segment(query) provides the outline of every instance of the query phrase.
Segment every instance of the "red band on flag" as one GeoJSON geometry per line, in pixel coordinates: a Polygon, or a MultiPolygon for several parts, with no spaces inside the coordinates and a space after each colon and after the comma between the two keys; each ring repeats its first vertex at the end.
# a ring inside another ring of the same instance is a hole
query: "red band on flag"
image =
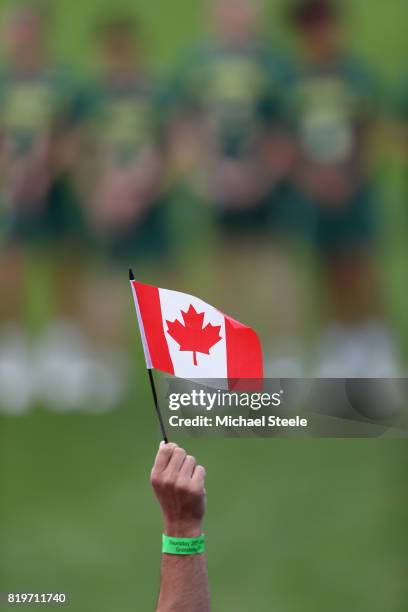
{"type": "Polygon", "coordinates": [[[228,379],[253,379],[262,380],[263,376],[262,349],[257,334],[250,328],[225,315],[226,344],[227,348],[227,367],[228,379]]]}
{"type": "Polygon", "coordinates": [[[174,374],[174,369],[169,350],[162,323],[162,316],[159,292],[158,288],[134,281],[133,285],[135,289],[142,319],[145,335],[148,345],[152,365],[155,369],[174,374]]]}

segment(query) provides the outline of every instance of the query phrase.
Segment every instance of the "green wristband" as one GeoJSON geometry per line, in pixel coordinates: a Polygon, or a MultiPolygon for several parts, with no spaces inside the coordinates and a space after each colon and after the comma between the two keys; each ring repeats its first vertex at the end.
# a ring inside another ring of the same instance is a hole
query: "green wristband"
{"type": "Polygon", "coordinates": [[[194,555],[203,554],[205,551],[205,536],[203,535],[196,538],[178,538],[167,536],[163,534],[162,547],[162,553],[177,555],[194,555]]]}

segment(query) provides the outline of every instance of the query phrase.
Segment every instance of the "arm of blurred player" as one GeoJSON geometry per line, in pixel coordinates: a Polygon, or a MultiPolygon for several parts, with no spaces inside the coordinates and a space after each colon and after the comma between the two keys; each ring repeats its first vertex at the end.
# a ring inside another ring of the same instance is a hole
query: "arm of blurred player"
{"type": "MultiPolygon", "coordinates": [[[[167,444],[161,443],[151,475],[151,482],[163,514],[164,533],[169,536],[191,538],[202,535],[202,523],[205,511],[206,495],[204,483],[205,479],[205,469],[197,464],[195,459],[175,444],[167,444]]],[[[157,612],[210,612],[210,600],[208,584],[207,564],[205,555],[180,555],[162,554],[161,583],[157,612]]]]}

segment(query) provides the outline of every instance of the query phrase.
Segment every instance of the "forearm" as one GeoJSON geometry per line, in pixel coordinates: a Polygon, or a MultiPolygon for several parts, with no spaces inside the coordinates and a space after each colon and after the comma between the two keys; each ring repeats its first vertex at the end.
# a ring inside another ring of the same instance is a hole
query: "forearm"
{"type": "Polygon", "coordinates": [[[207,564],[205,554],[187,556],[162,554],[161,587],[157,608],[157,612],[210,612],[210,600],[208,584],[207,564]]]}

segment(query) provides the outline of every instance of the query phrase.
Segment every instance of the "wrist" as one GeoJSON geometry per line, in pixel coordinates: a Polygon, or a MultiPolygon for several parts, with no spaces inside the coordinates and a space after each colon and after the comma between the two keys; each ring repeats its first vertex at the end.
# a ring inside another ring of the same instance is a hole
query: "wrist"
{"type": "Polygon", "coordinates": [[[202,529],[202,523],[199,521],[167,521],[165,518],[164,523],[164,529],[163,533],[168,536],[178,538],[195,538],[201,536],[203,532],[202,529]]]}

